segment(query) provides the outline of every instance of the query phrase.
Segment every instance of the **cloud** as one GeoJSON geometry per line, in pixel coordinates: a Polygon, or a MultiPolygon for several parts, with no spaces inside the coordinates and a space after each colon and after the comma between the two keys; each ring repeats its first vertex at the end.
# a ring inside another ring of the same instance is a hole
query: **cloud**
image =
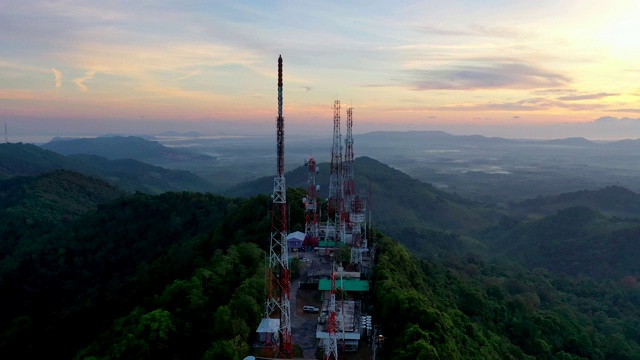
{"type": "Polygon", "coordinates": [[[424,33],[433,35],[454,36],[473,36],[474,34],[467,30],[458,30],[448,29],[430,26],[419,26],[415,29],[424,33]]]}
{"type": "Polygon", "coordinates": [[[612,96],[617,96],[620,94],[614,93],[598,93],[596,94],[577,95],[563,96],[558,98],[558,100],[567,101],[589,100],[595,99],[599,99],[612,96]]]}
{"type": "Polygon", "coordinates": [[[520,116],[512,116],[512,119],[520,119],[520,116]]]}
{"type": "Polygon", "coordinates": [[[79,90],[83,92],[87,92],[88,90],[87,86],[83,84],[86,81],[91,80],[94,76],[95,75],[95,71],[87,71],[83,77],[73,79],[72,81],[78,86],[79,90]]]}
{"type": "Polygon", "coordinates": [[[549,71],[528,64],[508,62],[510,63],[497,63],[485,65],[460,65],[438,70],[407,70],[414,78],[408,81],[414,90],[464,90],[505,88],[514,89],[530,89],[544,87],[566,86],[572,80],[567,76],[549,71]]]}
{"type": "Polygon", "coordinates": [[[36,93],[32,91],[28,90],[20,89],[0,89],[0,99],[17,100],[32,100],[39,99],[36,93]]]}
{"type": "Polygon", "coordinates": [[[629,124],[633,125],[636,124],[640,124],[640,118],[632,118],[626,117],[620,118],[609,116],[604,116],[594,120],[593,123],[600,124],[629,124]]]}
{"type": "Polygon", "coordinates": [[[640,113],[640,108],[625,108],[621,109],[613,109],[610,111],[615,112],[621,112],[636,113],[640,113]]]}
{"type": "Polygon", "coordinates": [[[312,88],[308,86],[302,86],[303,89],[305,89],[305,92],[308,92],[312,90],[312,88]]]}
{"type": "Polygon", "coordinates": [[[535,94],[540,95],[554,95],[566,93],[573,93],[577,91],[578,90],[572,89],[568,89],[558,88],[556,89],[548,89],[538,90],[534,91],[535,94]]]}
{"type": "Polygon", "coordinates": [[[490,103],[467,105],[447,105],[428,109],[431,110],[454,111],[541,111],[553,109],[563,109],[575,111],[580,111],[599,110],[605,108],[605,105],[601,104],[586,104],[566,103],[553,99],[540,97],[536,98],[525,99],[513,102],[490,103]]]}
{"type": "Polygon", "coordinates": [[[62,85],[62,77],[63,79],[62,73],[54,68],[50,69],[53,71],[55,78],[55,86],[56,88],[60,88],[62,85]]]}
{"type": "Polygon", "coordinates": [[[488,26],[476,24],[472,24],[464,28],[437,27],[433,26],[419,26],[414,28],[418,31],[426,34],[440,36],[454,36],[477,37],[517,38],[521,38],[524,34],[520,31],[514,28],[494,26],[488,26]]]}

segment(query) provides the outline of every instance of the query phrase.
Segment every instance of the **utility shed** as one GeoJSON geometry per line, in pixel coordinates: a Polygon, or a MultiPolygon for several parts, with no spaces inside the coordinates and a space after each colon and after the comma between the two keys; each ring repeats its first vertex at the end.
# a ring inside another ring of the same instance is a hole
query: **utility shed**
{"type": "Polygon", "coordinates": [[[292,233],[287,236],[287,241],[289,249],[299,249],[301,248],[306,235],[299,231],[297,231],[292,233]]]}
{"type": "Polygon", "coordinates": [[[263,318],[256,332],[258,333],[258,337],[256,340],[256,344],[254,344],[254,347],[259,347],[264,346],[265,342],[272,343],[276,343],[279,337],[278,335],[280,324],[280,319],[263,318]]]}

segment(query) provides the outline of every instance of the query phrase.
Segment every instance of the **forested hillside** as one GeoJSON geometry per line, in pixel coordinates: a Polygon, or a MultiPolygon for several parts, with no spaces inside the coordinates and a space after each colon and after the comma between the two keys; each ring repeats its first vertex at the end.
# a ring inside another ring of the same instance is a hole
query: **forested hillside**
{"type": "Polygon", "coordinates": [[[640,263],[637,256],[640,251],[640,219],[624,219],[608,217],[583,205],[560,210],[555,214],[539,219],[522,222],[504,220],[499,226],[481,233],[478,237],[491,249],[493,254],[521,263],[530,268],[545,268],[560,274],[585,275],[597,278],[618,280],[626,276],[640,277],[640,263]]]}
{"type": "Polygon", "coordinates": [[[374,292],[376,315],[381,324],[381,332],[387,337],[383,349],[384,358],[399,359],[569,359],[640,359],[640,287],[634,279],[624,279],[617,282],[556,275],[542,269],[528,271],[516,264],[488,263],[476,256],[467,256],[444,263],[420,259],[410,254],[405,248],[380,234],[376,240],[378,257],[374,273],[374,292]]]}
{"type": "MultiPolygon", "coordinates": [[[[453,253],[464,253],[471,250],[480,251],[485,245],[458,234],[470,233],[496,224],[503,213],[501,209],[465,199],[459,196],[439,190],[433,186],[417,180],[374,159],[359,156],[354,162],[355,180],[369,204],[373,225],[379,230],[418,251],[429,256],[453,253]]],[[[234,196],[250,196],[271,191],[273,186],[273,178],[265,177],[241,184],[229,190],[228,194],[234,196]]],[[[308,168],[302,166],[286,174],[287,186],[307,189],[308,168]]],[[[328,178],[329,164],[318,164],[322,175],[316,177],[316,183],[320,185],[321,191],[318,196],[321,202],[328,194],[328,178]]]]}
{"type": "Polygon", "coordinates": [[[609,186],[604,188],[595,190],[584,190],[560,194],[552,196],[539,196],[535,198],[519,202],[511,202],[508,207],[509,215],[520,218],[534,218],[548,215],[552,215],[558,211],[567,208],[577,206],[585,206],[609,216],[613,216],[627,218],[631,217],[634,218],[640,217],[640,194],[635,193],[625,188],[617,186],[609,186]]]}
{"type": "Polygon", "coordinates": [[[81,172],[86,166],[80,162],[51,151],[44,150],[39,147],[32,144],[12,143],[4,143],[0,145],[0,178],[5,178],[13,176],[27,176],[38,175],[52,170],[63,169],[73,170],[81,172]]]}
{"type": "Polygon", "coordinates": [[[52,230],[61,223],[66,224],[88,212],[96,210],[98,205],[124,196],[125,192],[101,180],[88,177],[68,170],[59,170],[33,177],[16,177],[0,180],[0,260],[11,253],[16,245],[52,230]]]}
{"type": "Polygon", "coordinates": [[[257,325],[261,312],[258,302],[263,295],[263,276],[260,272],[264,247],[269,231],[267,212],[268,197],[263,196],[245,200],[231,199],[195,193],[167,193],[156,197],[140,194],[132,195],[100,207],[97,211],[47,234],[23,240],[13,253],[2,260],[0,271],[1,340],[0,347],[3,354],[17,354],[16,358],[95,356],[99,358],[175,358],[200,358],[209,350],[209,358],[225,358],[221,353],[236,345],[244,342],[257,325]],[[226,323],[232,319],[236,327],[233,332],[226,323]]]}
{"type": "Polygon", "coordinates": [[[99,176],[106,179],[115,185],[127,191],[132,192],[138,191],[151,194],[158,194],[167,191],[185,191],[208,192],[213,189],[212,184],[188,171],[182,170],[172,170],[147,164],[138,160],[126,159],[109,160],[105,158],[94,155],[79,154],[77,155],[70,155],[69,158],[79,160],[88,166],[99,176]]]}
{"type": "MultiPolygon", "coordinates": [[[[247,353],[264,309],[264,252],[268,246],[270,198],[266,194],[240,199],[193,192],[168,192],[160,195],[128,194],[103,181],[69,171],[58,171],[32,177],[14,177],[0,181],[0,309],[0,352],[8,358],[143,359],[242,359],[247,353]]],[[[357,182],[372,184],[374,215],[372,241],[376,255],[372,287],[376,322],[387,339],[381,353],[387,359],[640,359],[640,268],[636,260],[639,249],[640,220],[610,217],[586,206],[569,207],[531,220],[507,216],[493,220],[503,212],[438,190],[371,159],[360,158],[357,182]],[[394,236],[378,231],[385,226],[394,236]]],[[[304,230],[303,189],[290,188],[287,193],[290,231],[304,230]]],[[[588,195],[594,208],[606,206],[608,198],[588,195]]],[[[306,174],[302,167],[298,175],[304,179],[306,174]]],[[[604,189],[624,193],[624,189],[604,189]]]]}

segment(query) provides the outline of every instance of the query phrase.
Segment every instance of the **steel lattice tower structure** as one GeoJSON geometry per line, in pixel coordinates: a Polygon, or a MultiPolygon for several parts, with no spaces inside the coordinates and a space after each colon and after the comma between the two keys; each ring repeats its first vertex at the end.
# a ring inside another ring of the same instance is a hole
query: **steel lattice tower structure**
{"type": "Polygon", "coordinates": [[[361,197],[356,194],[353,163],[354,159],[354,144],[352,132],[353,122],[353,108],[347,108],[347,130],[345,142],[344,175],[344,195],[345,223],[351,232],[351,264],[359,266],[362,264],[362,253],[364,245],[362,241],[362,227],[365,220],[365,204],[361,197]]]}
{"type": "Polygon", "coordinates": [[[312,156],[305,162],[308,167],[307,194],[306,198],[304,199],[305,211],[305,237],[303,245],[306,246],[312,246],[314,247],[318,245],[318,238],[319,234],[318,227],[317,200],[317,193],[318,187],[316,184],[315,176],[318,170],[316,163],[312,156]]]}
{"type": "Polygon", "coordinates": [[[342,152],[340,126],[340,100],[334,101],[334,120],[333,139],[331,159],[331,166],[329,184],[329,192],[327,218],[326,241],[335,241],[337,247],[340,240],[341,232],[341,227],[342,217],[341,219],[343,191],[342,185],[343,181],[342,164],[342,152]]]}
{"type": "Polygon", "coordinates": [[[287,212],[286,191],[284,171],[284,120],[282,115],[283,101],[283,64],[281,55],[278,59],[278,116],[276,121],[277,137],[277,171],[274,181],[274,187],[272,197],[272,218],[269,255],[269,264],[267,284],[267,307],[266,316],[268,317],[277,312],[280,318],[278,351],[280,357],[292,358],[292,343],[290,313],[290,275],[288,263],[287,222],[287,212]]]}
{"type": "Polygon", "coordinates": [[[352,124],[352,112],[353,108],[347,108],[347,126],[345,142],[344,167],[343,175],[344,177],[344,211],[343,218],[347,227],[351,227],[350,215],[352,212],[351,204],[355,197],[355,185],[353,167],[354,154],[353,147],[352,124]]]}
{"type": "Polygon", "coordinates": [[[328,335],[328,339],[325,343],[324,350],[324,360],[339,360],[338,355],[337,340],[338,336],[337,329],[336,298],[336,273],[335,266],[332,270],[332,285],[329,306],[328,310],[329,312],[329,320],[327,324],[328,335]]]}

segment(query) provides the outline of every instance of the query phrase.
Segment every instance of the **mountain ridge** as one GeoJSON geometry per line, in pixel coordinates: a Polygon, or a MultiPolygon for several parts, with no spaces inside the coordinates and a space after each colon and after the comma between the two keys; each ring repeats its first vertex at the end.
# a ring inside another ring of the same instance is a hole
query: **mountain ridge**
{"type": "Polygon", "coordinates": [[[67,156],[30,144],[15,143],[17,144],[0,144],[0,178],[7,178],[15,176],[33,176],[60,169],[72,170],[90,176],[100,178],[131,192],[136,191],[155,193],[166,191],[212,191],[213,187],[209,182],[188,171],[182,170],[171,170],[132,159],[111,160],[93,155],[75,155],[67,156]]]}

